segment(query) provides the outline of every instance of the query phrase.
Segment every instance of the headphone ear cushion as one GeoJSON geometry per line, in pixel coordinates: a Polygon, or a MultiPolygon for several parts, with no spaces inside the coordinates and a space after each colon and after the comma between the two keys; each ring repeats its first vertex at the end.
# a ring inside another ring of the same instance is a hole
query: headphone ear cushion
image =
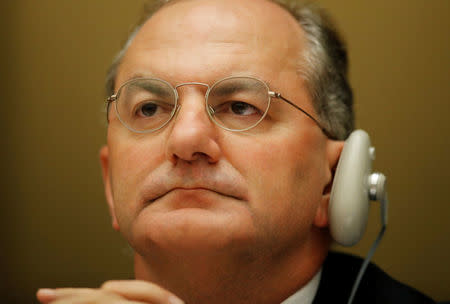
{"type": "Polygon", "coordinates": [[[371,165],[374,155],[374,150],[371,146],[370,139],[367,133],[362,130],[355,130],[346,141],[339,160],[335,174],[330,196],[329,209],[328,208],[331,235],[336,242],[344,246],[351,246],[357,243],[362,237],[366,228],[368,218],[369,202],[369,176],[371,173],[371,165]]]}

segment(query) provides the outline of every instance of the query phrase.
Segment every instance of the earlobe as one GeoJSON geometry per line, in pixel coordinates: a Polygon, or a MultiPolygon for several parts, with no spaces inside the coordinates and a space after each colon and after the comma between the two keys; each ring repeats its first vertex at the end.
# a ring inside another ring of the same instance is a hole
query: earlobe
{"type": "Polygon", "coordinates": [[[111,186],[111,182],[109,174],[109,151],[107,146],[103,146],[100,150],[99,157],[100,155],[100,161],[102,169],[102,174],[104,185],[105,195],[109,209],[112,220],[112,225],[115,230],[119,231],[120,229],[115,213],[114,203],[113,198],[111,186]]]}
{"type": "Polygon", "coordinates": [[[345,142],[341,141],[327,140],[326,154],[327,160],[327,182],[323,189],[322,198],[319,206],[318,207],[314,221],[314,225],[320,228],[324,228],[328,226],[329,222],[328,209],[330,201],[330,195],[333,183],[335,173],[338,162],[345,142]]]}

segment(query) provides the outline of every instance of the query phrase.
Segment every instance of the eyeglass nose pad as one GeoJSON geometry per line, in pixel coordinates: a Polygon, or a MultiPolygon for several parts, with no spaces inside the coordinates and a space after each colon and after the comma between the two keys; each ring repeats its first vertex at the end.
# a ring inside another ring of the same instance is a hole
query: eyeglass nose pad
{"type": "Polygon", "coordinates": [[[180,104],[177,104],[175,110],[169,120],[170,121],[174,120],[178,114],[180,110],[181,106],[180,104]]]}
{"type": "Polygon", "coordinates": [[[213,116],[215,114],[215,110],[209,105],[208,104],[207,108],[210,115],[213,116]]]}
{"type": "Polygon", "coordinates": [[[177,103],[175,111],[173,115],[173,117],[177,116],[180,110],[181,106],[182,105],[178,104],[177,103]]]}

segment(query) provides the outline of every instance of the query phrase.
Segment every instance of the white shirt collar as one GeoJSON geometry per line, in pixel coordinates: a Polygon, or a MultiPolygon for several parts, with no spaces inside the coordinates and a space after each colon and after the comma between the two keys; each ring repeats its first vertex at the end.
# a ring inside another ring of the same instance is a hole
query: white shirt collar
{"type": "Polygon", "coordinates": [[[282,304],[312,304],[314,298],[317,292],[321,276],[322,269],[320,269],[312,279],[303,287],[295,293],[281,303],[282,304]]]}

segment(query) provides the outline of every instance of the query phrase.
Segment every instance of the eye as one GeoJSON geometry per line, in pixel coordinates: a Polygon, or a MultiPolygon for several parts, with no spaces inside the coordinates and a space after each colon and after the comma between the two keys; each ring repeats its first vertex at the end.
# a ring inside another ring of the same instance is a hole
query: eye
{"type": "Polygon", "coordinates": [[[148,103],[143,103],[142,105],[137,108],[136,113],[137,115],[145,117],[149,117],[154,116],[158,109],[158,105],[154,103],[146,102],[148,103]]]}
{"type": "Polygon", "coordinates": [[[260,110],[253,106],[247,103],[239,101],[235,101],[237,102],[231,102],[230,105],[230,109],[233,114],[241,115],[246,116],[255,114],[260,113],[260,110]]]}

